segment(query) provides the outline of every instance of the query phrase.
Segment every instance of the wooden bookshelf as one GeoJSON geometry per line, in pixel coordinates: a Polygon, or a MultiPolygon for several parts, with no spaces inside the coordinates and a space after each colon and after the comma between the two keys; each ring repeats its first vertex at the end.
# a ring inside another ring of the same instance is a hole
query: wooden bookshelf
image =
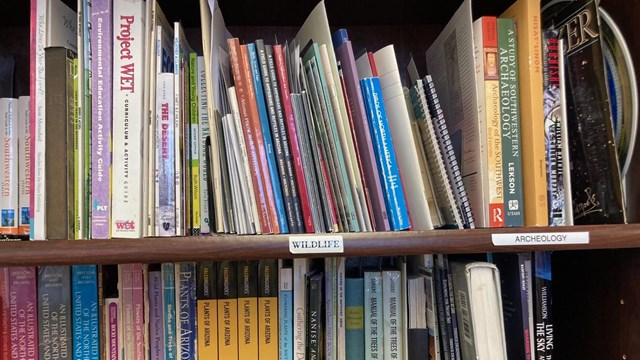
{"type": "MultiPolygon", "coordinates": [[[[7,242],[0,245],[0,266],[48,265],[59,264],[109,264],[139,262],[147,263],[216,260],[274,258],[289,258],[294,257],[289,250],[289,235],[267,235],[245,236],[222,235],[218,236],[206,236],[137,239],[30,241],[7,242]]],[[[584,226],[549,228],[527,228],[419,231],[406,232],[350,233],[340,234],[344,242],[344,254],[316,254],[312,256],[369,256],[392,255],[414,255],[428,253],[443,253],[452,254],[544,250],[581,250],[631,248],[640,247],[640,224],[628,225],[584,226]],[[535,246],[493,246],[491,235],[501,233],[521,234],[542,232],[589,232],[590,244],[535,246]]]]}

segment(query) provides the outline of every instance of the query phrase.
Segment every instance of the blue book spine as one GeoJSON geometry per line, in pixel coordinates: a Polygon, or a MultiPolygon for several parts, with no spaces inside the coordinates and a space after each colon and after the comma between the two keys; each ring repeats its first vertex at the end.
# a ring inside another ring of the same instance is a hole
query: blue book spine
{"type": "Polygon", "coordinates": [[[280,319],[279,336],[280,343],[279,350],[279,360],[293,360],[293,285],[293,273],[291,268],[282,268],[280,271],[280,279],[279,300],[280,306],[279,321],[280,319]]]}
{"type": "Polygon", "coordinates": [[[267,112],[258,60],[255,44],[249,43],[247,47],[256,96],[257,105],[260,119],[261,127],[264,143],[274,196],[277,215],[281,233],[289,233],[288,225],[281,187],[280,179],[276,162],[273,143],[270,129],[269,118],[267,112]]]}
{"type": "Polygon", "coordinates": [[[371,136],[376,154],[377,164],[378,170],[382,177],[382,182],[390,223],[392,230],[402,230],[410,228],[409,218],[402,184],[395,154],[393,142],[390,131],[379,78],[373,77],[360,80],[366,110],[369,121],[371,136]]]}
{"type": "Polygon", "coordinates": [[[163,314],[163,308],[162,275],[161,271],[149,271],[148,276],[148,292],[149,314],[149,338],[150,360],[165,360],[164,345],[165,339],[164,335],[163,314]]]}
{"type": "Polygon", "coordinates": [[[73,356],[74,360],[100,360],[99,330],[98,297],[98,284],[97,267],[94,265],[73,265],[71,271],[71,277],[73,297],[73,356]]]}
{"type": "Polygon", "coordinates": [[[338,48],[349,40],[348,34],[347,30],[342,28],[343,29],[339,29],[333,33],[332,37],[332,41],[334,49],[338,48]]]}
{"type": "Polygon", "coordinates": [[[162,276],[163,308],[164,308],[163,315],[165,342],[165,360],[174,360],[177,358],[176,351],[176,317],[175,268],[174,264],[170,263],[164,263],[161,268],[162,276]]]}
{"type": "Polygon", "coordinates": [[[364,346],[365,342],[364,335],[364,278],[346,278],[345,283],[345,309],[346,315],[345,328],[346,358],[350,360],[364,360],[365,356],[365,351],[364,346]]]}
{"type": "Polygon", "coordinates": [[[176,278],[178,281],[178,289],[177,293],[178,301],[177,318],[179,331],[177,332],[179,349],[179,358],[182,360],[192,360],[196,358],[196,341],[197,337],[196,326],[196,314],[197,310],[196,299],[196,263],[189,262],[176,264],[176,278]]]}
{"type": "Polygon", "coordinates": [[[365,342],[364,346],[365,356],[365,360],[383,359],[383,334],[382,297],[382,274],[379,272],[364,272],[364,336],[365,342]]]}

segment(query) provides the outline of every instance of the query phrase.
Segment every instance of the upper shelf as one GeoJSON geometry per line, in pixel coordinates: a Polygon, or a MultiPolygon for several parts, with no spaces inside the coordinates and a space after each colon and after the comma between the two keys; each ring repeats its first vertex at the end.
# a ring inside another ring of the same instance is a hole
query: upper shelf
{"type": "MultiPolygon", "coordinates": [[[[273,235],[243,236],[223,235],[225,236],[95,240],[75,241],[66,240],[56,241],[28,241],[0,243],[0,266],[27,266],[65,264],[108,264],[137,262],[148,263],[216,260],[274,258],[288,258],[295,257],[289,251],[289,235],[273,235]]],[[[473,253],[515,251],[632,248],[640,247],[640,224],[626,225],[612,225],[539,228],[478,229],[470,230],[440,230],[412,232],[356,233],[341,234],[344,240],[344,253],[328,256],[354,256],[411,255],[430,253],[473,253]],[[506,233],[515,234],[532,232],[589,232],[590,243],[581,245],[519,246],[493,246],[491,234],[506,233]]],[[[312,255],[320,257],[326,254],[312,255]]]]}

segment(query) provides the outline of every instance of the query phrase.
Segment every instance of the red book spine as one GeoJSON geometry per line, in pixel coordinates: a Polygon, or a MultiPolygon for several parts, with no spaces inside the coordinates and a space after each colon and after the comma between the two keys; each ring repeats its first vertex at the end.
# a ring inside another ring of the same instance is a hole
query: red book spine
{"type": "Polygon", "coordinates": [[[307,185],[302,162],[302,156],[299,145],[296,125],[290,96],[290,92],[286,67],[281,45],[274,45],[273,49],[278,78],[281,89],[281,97],[287,124],[287,131],[289,136],[291,151],[293,158],[297,184],[305,226],[306,233],[314,233],[315,231],[310,204],[308,196],[307,185]]]}
{"type": "Polygon", "coordinates": [[[269,218],[271,223],[271,229],[274,234],[280,233],[280,231],[272,184],[267,161],[267,158],[259,115],[256,96],[248,53],[246,45],[240,45],[240,51],[241,59],[243,64],[242,68],[246,80],[245,85],[245,101],[248,107],[249,113],[249,118],[254,128],[254,136],[255,136],[260,163],[260,168],[262,172],[263,186],[265,191],[269,218]]]}
{"type": "MultiPolygon", "coordinates": [[[[251,162],[252,177],[251,178],[255,192],[256,202],[258,206],[258,210],[262,232],[266,234],[273,232],[267,203],[265,187],[263,183],[261,162],[259,156],[259,150],[260,146],[256,138],[256,132],[261,131],[259,127],[256,129],[250,118],[245,84],[246,82],[245,73],[242,68],[242,63],[240,60],[240,47],[238,39],[228,39],[229,53],[231,65],[240,114],[242,118],[242,125],[249,158],[251,162]]],[[[262,153],[264,153],[264,147],[262,143],[262,153]]]]}

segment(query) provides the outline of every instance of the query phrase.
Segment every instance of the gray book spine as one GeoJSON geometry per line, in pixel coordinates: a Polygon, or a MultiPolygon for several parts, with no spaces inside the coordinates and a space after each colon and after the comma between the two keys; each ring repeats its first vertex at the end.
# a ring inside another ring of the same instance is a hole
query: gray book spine
{"type": "Polygon", "coordinates": [[[39,360],[52,359],[57,359],[61,360],[73,358],[72,345],[72,329],[71,302],[70,291],[71,287],[70,278],[70,268],[67,266],[44,266],[38,268],[38,312],[39,360]]]}

